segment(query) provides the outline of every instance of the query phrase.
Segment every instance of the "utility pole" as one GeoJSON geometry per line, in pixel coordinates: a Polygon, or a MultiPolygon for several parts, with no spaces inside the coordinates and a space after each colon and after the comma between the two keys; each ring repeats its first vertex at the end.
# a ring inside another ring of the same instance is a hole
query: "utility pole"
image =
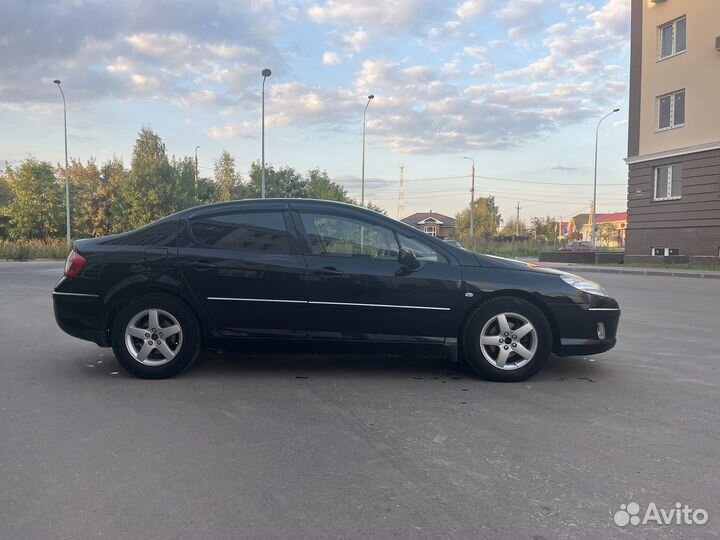
{"type": "Polygon", "coordinates": [[[366,127],[366,114],[371,100],[375,98],[374,94],[367,95],[367,102],[364,109],[363,113],[362,140],[362,155],[361,178],[361,206],[365,206],[365,151],[366,127]]]}
{"type": "Polygon", "coordinates": [[[405,195],[404,188],[405,190],[404,183],[405,185],[404,176],[404,166],[400,166],[400,190],[399,194],[398,215],[398,220],[401,220],[405,213],[404,206],[404,199],[405,195]]]}
{"type": "Polygon", "coordinates": [[[263,76],[262,83],[262,105],[261,122],[262,126],[261,129],[262,133],[261,137],[262,141],[261,143],[262,147],[261,154],[262,152],[261,161],[262,159],[261,168],[261,198],[266,198],[266,185],[265,162],[265,81],[271,74],[271,70],[265,67],[260,74],[263,76]]]}
{"type": "Polygon", "coordinates": [[[517,203],[516,214],[516,229],[515,236],[519,238],[519,231],[520,225],[519,216],[520,206],[520,202],[517,203]]]}
{"type": "MultiPolygon", "coordinates": [[[[591,201],[590,217],[589,221],[590,225],[590,232],[593,243],[593,248],[594,246],[595,236],[594,232],[595,222],[595,200],[591,201]]],[[[583,240],[588,240],[585,238],[583,238],[583,240]]]]}
{"type": "Polygon", "coordinates": [[[467,157],[462,158],[472,161],[472,178],[470,194],[471,192],[470,217],[470,235],[471,243],[474,248],[475,244],[475,238],[474,215],[474,202],[475,180],[475,163],[473,158],[467,157]]]}
{"type": "Polygon", "coordinates": [[[619,108],[615,108],[599,120],[596,128],[595,141],[594,171],[593,191],[591,231],[593,248],[595,248],[596,244],[595,215],[596,217],[597,187],[598,165],[598,153],[599,129],[602,121],[620,110],[619,108]]]}
{"type": "Polygon", "coordinates": [[[198,152],[199,146],[196,146],[195,151],[195,168],[194,172],[195,198],[196,202],[199,202],[198,195],[198,152]]]}
{"type": "Polygon", "coordinates": [[[68,154],[67,125],[66,99],[59,79],[55,79],[52,83],[56,84],[62,96],[64,117],[64,136],[65,158],[65,165],[66,217],[66,239],[68,249],[72,249],[71,230],[71,218],[70,195],[70,180],[68,154]]]}

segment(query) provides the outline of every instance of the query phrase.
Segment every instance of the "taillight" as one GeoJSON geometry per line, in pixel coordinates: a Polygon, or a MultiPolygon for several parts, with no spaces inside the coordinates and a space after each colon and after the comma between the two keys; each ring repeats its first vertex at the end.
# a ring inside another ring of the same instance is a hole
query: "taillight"
{"type": "Polygon", "coordinates": [[[87,262],[84,257],[73,250],[67,258],[65,267],[64,274],[66,278],[74,278],[78,276],[83,268],[87,262]]]}

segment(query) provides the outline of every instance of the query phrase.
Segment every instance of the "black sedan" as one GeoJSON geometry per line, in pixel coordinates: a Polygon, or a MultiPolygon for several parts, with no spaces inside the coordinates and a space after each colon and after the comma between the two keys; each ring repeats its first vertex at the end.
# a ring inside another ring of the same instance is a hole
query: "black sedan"
{"type": "Polygon", "coordinates": [[[352,349],[409,350],[419,345],[467,362],[481,377],[501,381],[523,381],[539,371],[552,351],[559,355],[585,355],[605,352],[615,345],[620,309],[601,286],[574,275],[463,250],[378,213],[346,204],[312,200],[270,199],[232,202],[188,209],[128,233],[77,241],[53,294],[55,319],[67,334],[113,348],[116,358],[129,372],[144,378],[170,378],[192,364],[203,346],[236,347],[248,351],[260,344],[302,350],[352,349]]]}

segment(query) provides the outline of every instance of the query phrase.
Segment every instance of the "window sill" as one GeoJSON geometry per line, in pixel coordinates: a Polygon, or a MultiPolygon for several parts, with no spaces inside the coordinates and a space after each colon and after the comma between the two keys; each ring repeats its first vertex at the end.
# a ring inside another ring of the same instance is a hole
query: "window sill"
{"type": "Polygon", "coordinates": [[[685,127],[685,123],[681,124],[680,124],[664,128],[657,128],[654,133],[659,133],[673,130],[678,129],[685,127]]]}
{"type": "Polygon", "coordinates": [[[657,198],[653,198],[653,202],[663,202],[668,201],[681,200],[682,197],[680,196],[674,196],[676,197],[657,198]]]}
{"type": "Polygon", "coordinates": [[[667,56],[658,58],[655,63],[659,63],[682,55],[686,53],[687,51],[687,47],[685,50],[678,52],[672,54],[667,56]]]}

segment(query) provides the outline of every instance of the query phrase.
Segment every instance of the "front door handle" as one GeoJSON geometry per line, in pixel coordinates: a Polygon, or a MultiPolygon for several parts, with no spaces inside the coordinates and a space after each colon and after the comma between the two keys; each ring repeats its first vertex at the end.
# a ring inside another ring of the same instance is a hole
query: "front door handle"
{"type": "Polygon", "coordinates": [[[337,268],[330,266],[325,266],[327,267],[323,267],[319,270],[319,274],[326,276],[333,276],[342,275],[345,273],[342,271],[337,269],[337,268]]]}

